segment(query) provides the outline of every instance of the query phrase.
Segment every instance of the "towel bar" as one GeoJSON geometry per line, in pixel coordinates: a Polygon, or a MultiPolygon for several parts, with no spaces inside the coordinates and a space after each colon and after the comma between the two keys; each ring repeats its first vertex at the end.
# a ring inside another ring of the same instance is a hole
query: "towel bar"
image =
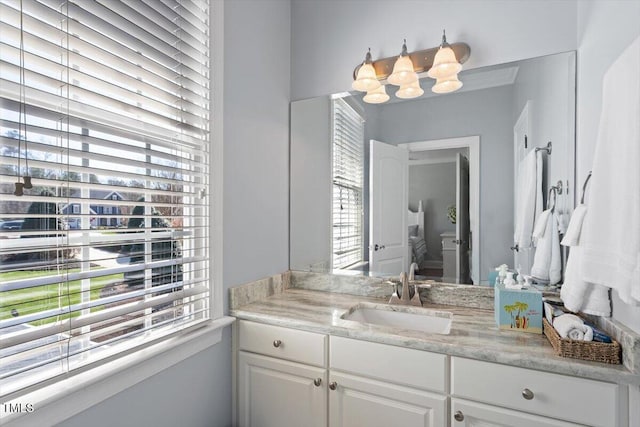
{"type": "Polygon", "coordinates": [[[583,185],[581,198],[580,203],[580,204],[584,204],[584,202],[586,191],[587,185],[592,175],[592,171],[589,171],[589,172],[585,180],[583,185]]]}
{"type": "Polygon", "coordinates": [[[552,143],[550,140],[545,147],[539,147],[535,148],[535,152],[542,151],[546,151],[548,155],[551,155],[552,149],[552,143]]]}

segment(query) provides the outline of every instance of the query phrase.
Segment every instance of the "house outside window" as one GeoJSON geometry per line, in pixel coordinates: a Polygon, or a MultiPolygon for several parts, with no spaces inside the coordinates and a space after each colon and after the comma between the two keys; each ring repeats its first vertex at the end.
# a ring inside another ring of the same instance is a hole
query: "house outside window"
{"type": "Polygon", "coordinates": [[[3,243],[0,247],[0,334],[4,335],[0,357],[1,397],[12,397],[39,384],[51,383],[140,348],[180,335],[206,324],[211,314],[209,219],[209,131],[209,5],[207,0],[180,1],[181,7],[171,8],[163,2],[135,2],[112,0],[105,2],[0,2],[0,20],[3,28],[3,66],[0,72],[0,134],[7,143],[0,154],[0,173],[8,178],[0,182],[0,219],[23,218],[21,229],[0,231],[3,243]],[[14,179],[27,174],[34,178],[34,187],[14,196],[14,179]],[[103,208],[94,194],[115,192],[103,208]],[[116,217],[94,223],[99,213],[112,214],[116,217]],[[68,214],[78,215],[69,222],[68,214]]]}

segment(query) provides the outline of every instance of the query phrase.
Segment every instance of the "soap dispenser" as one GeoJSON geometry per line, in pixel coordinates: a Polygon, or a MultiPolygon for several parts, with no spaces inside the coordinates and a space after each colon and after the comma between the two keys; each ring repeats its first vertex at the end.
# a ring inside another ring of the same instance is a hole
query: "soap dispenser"
{"type": "Polygon", "coordinates": [[[499,266],[494,270],[498,271],[498,275],[496,279],[496,285],[503,284],[505,279],[507,275],[507,271],[508,267],[507,264],[503,264],[499,266]]]}

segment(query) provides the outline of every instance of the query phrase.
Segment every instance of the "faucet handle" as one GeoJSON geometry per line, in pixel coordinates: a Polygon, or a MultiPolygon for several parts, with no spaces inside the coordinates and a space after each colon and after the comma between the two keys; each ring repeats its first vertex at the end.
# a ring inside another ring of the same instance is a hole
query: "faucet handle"
{"type": "Polygon", "coordinates": [[[414,295],[411,299],[411,304],[413,305],[422,307],[422,302],[420,298],[419,289],[417,284],[414,284],[414,295]]]}

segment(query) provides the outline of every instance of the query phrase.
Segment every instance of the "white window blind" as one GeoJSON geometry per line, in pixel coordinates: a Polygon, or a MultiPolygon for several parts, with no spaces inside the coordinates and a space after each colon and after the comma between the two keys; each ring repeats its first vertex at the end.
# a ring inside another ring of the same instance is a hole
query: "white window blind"
{"type": "Polygon", "coordinates": [[[347,268],[363,260],[363,204],[362,189],[363,185],[364,125],[362,117],[342,99],[338,98],[333,101],[333,193],[332,216],[332,268],[336,269],[347,268]]]}
{"type": "Polygon", "coordinates": [[[209,319],[209,214],[208,210],[209,158],[209,9],[208,0],[0,0],[0,137],[2,141],[0,172],[0,378],[2,395],[57,378],[195,326],[209,319]],[[13,184],[25,173],[32,177],[34,187],[15,197],[13,184]]]}

